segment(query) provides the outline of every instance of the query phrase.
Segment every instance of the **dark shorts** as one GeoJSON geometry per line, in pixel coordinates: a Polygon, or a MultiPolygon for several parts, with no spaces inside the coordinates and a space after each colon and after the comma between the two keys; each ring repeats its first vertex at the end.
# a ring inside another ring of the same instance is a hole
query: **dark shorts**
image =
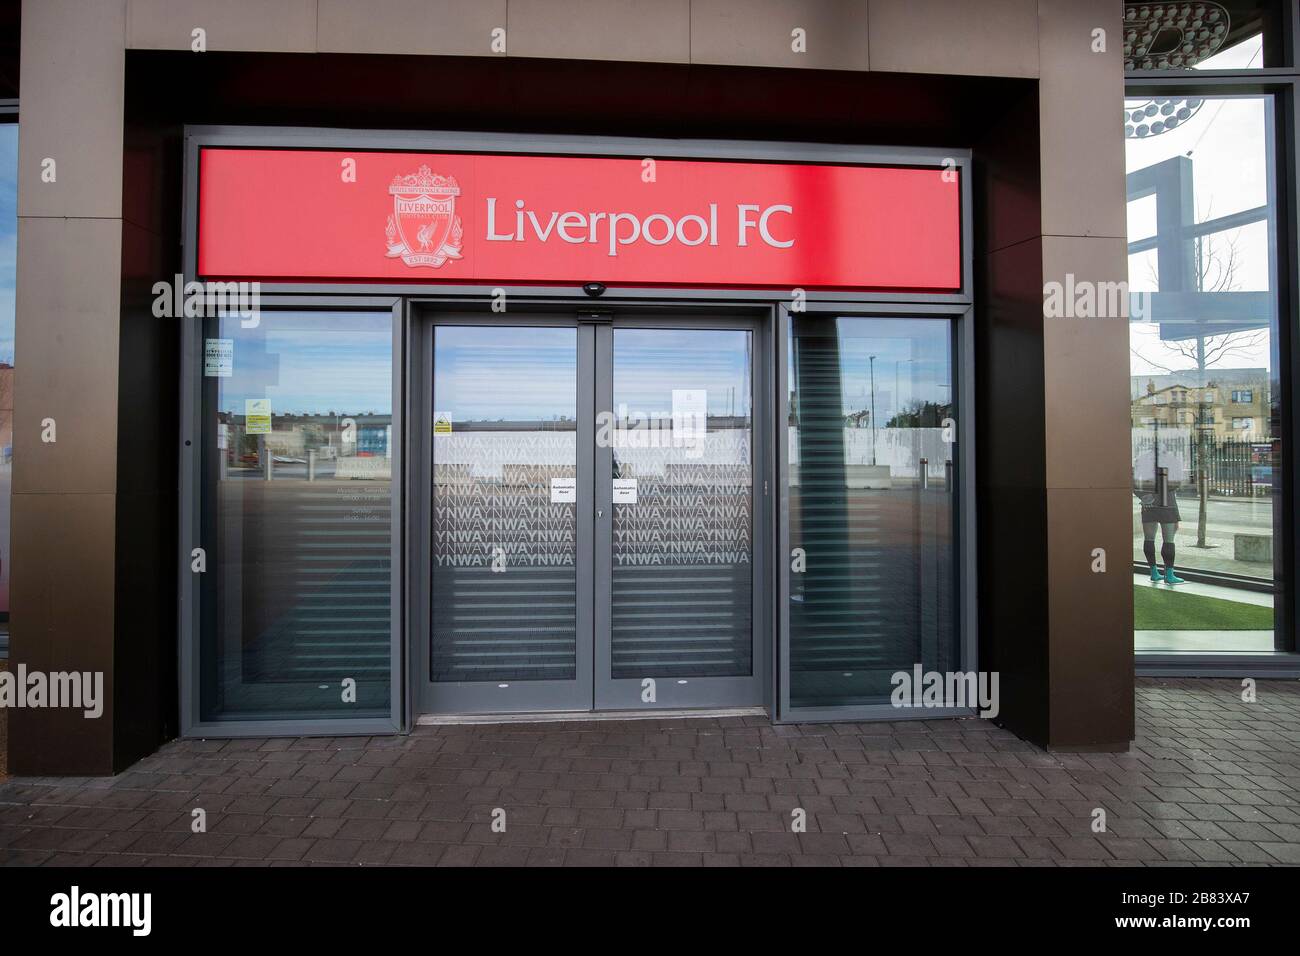
{"type": "Polygon", "coordinates": [[[1172,499],[1168,506],[1141,506],[1141,520],[1143,524],[1157,523],[1166,524],[1180,522],[1181,519],[1176,500],[1172,499]]]}

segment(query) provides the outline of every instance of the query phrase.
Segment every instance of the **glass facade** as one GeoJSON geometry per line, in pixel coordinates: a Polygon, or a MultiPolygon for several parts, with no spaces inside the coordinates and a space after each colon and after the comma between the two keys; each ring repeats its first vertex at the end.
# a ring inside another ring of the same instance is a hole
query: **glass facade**
{"type": "Polygon", "coordinates": [[[789,607],[789,681],[791,709],[889,704],[894,674],[960,670],[955,581],[955,407],[951,324],[943,320],[795,315],[791,319],[788,370],[789,521],[791,560],[789,607]]]}
{"type": "Polygon", "coordinates": [[[752,333],[746,330],[616,329],[613,334],[613,408],[618,421],[629,425],[613,448],[614,487],[636,491],[628,500],[615,497],[612,536],[611,677],[638,678],[648,675],[675,678],[748,676],[753,669],[753,496],[752,333]],[[674,440],[653,440],[665,432],[642,432],[636,426],[654,422],[671,423],[674,440]]]}
{"type": "MultiPolygon", "coordinates": [[[[1157,655],[1269,655],[1294,648],[1281,600],[1292,565],[1285,525],[1290,437],[1284,427],[1290,382],[1283,356],[1289,340],[1279,328],[1286,227],[1280,212],[1280,107],[1292,105],[1284,90],[1243,93],[1230,84],[1181,79],[1152,96],[1141,84],[1142,65],[1130,63],[1129,94],[1125,102],[1130,308],[1130,376],[1135,642],[1139,660],[1157,655]]],[[[1280,4],[1228,4],[1232,38],[1214,56],[1186,67],[1238,71],[1281,65],[1280,4]]]]}
{"type": "Polygon", "coordinates": [[[1126,70],[1130,72],[1161,70],[1232,70],[1269,68],[1284,65],[1284,36],[1286,25],[1280,0],[1220,0],[1209,2],[1129,3],[1124,6],[1124,54],[1126,70]]]}
{"type": "Polygon", "coordinates": [[[431,678],[435,681],[573,680],[577,671],[577,424],[578,356],[576,328],[516,328],[441,326],[434,329],[432,597],[431,678]]]}
{"type": "Polygon", "coordinates": [[[201,721],[387,717],[391,714],[393,413],[392,318],[389,312],[263,312],[255,323],[232,315],[207,322],[202,375],[202,534],[207,569],[200,575],[202,627],[199,667],[199,717],[201,721]]]}

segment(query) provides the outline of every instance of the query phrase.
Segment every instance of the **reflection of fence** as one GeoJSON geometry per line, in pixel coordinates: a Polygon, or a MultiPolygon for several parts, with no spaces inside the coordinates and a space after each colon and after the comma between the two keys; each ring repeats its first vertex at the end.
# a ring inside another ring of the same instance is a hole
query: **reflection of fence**
{"type": "MultiPolygon", "coordinates": [[[[1161,463],[1167,461],[1187,462],[1187,480],[1180,483],[1176,493],[1182,496],[1195,496],[1196,482],[1203,460],[1208,492],[1211,496],[1237,497],[1268,496],[1272,490],[1272,445],[1245,441],[1217,439],[1209,435],[1200,440],[1195,434],[1169,435],[1162,432],[1159,438],[1161,463]]],[[[1132,443],[1134,460],[1153,452],[1154,436],[1134,433],[1132,443]]]]}
{"type": "MultiPolygon", "coordinates": [[[[886,474],[898,478],[917,478],[921,459],[927,460],[927,472],[930,478],[944,478],[946,461],[953,457],[953,444],[945,439],[945,429],[931,427],[909,428],[882,427],[875,431],[874,454],[871,429],[846,427],[843,431],[842,453],[845,466],[865,466],[888,467],[886,474]]],[[[799,431],[792,427],[788,432],[789,462],[796,467],[800,464],[799,431]]]]}

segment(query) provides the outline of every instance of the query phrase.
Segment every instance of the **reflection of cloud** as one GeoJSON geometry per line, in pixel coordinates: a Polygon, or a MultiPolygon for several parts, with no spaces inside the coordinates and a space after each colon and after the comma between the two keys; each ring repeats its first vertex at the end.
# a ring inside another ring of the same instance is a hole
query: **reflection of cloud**
{"type": "Polygon", "coordinates": [[[388,416],[392,410],[392,368],[391,335],[387,317],[377,322],[370,316],[318,315],[314,317],[263,315],[262,327],[246,331],[232,321],[223,322],[223,336],[234,339],[232,377],[219,379],[221,392],[219,408],[242,416],[247,398],[271,398],[273,414],[297,413],[308,414],[357,414],[369,412],[388,416]]]}
{"type": "MultiPolygon", "coordinates": [[[[1184,124],[1157,136],[1126,140],[1126,166],[1130,173],[1178,156],[1189,156],[1192,163],[1195,221],[1203,222],[1268,204],[1270,153],[1266,143],[1266,110],[1272,106],[1271,96],[1206,97],[1205,106],[1184,124]]],[[[1217,260],[1210,265],[1211,282],[1228,257],[1231,243],[1234,256],[1231,291],[1269,291],[1270,254],[1266,222],[1259,222],[1214,234],[1205,257],[1217,260]]],[[[1195,360],[1167,346],[1159,339],[1159,326],[1151,323],[1130,324],[1131,374],[1138,375],[1197,368],[1195,360]]],[[[1234,335],[1234,345],[1241,343],[1220,365],[1270,367],[1270,335],[1245,332],[1234,335]],[[1244,344],[1257,337],[1263,340],[1253,345],[1244,344]]],[[[1156,253],[1150,252],[1129,256],[1129,281],[1134,290],[1157,291],[1156,253]]],[[[1155,234],[1155,202],[1151,199],[1129,203],[1129,241],[1155,234]]],[[[1258,37],[1233,49],[1233,56],[1249,56],[1260,48],[1258,37]]]]}

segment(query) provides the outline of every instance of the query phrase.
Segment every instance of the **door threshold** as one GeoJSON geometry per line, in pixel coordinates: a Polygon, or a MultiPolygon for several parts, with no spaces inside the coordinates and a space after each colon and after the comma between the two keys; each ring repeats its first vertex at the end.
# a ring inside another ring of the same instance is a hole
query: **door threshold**
{"type": "Polygon", "coordinates": [[[424,714],[417,717],[416,724],[421,726],[534,723],[624,720],[677,719],[710,719],[755,716],[769,716],[765,707],[742,707],[740,708],[670,710],[544,712],[510,714],[424,714]]]}

